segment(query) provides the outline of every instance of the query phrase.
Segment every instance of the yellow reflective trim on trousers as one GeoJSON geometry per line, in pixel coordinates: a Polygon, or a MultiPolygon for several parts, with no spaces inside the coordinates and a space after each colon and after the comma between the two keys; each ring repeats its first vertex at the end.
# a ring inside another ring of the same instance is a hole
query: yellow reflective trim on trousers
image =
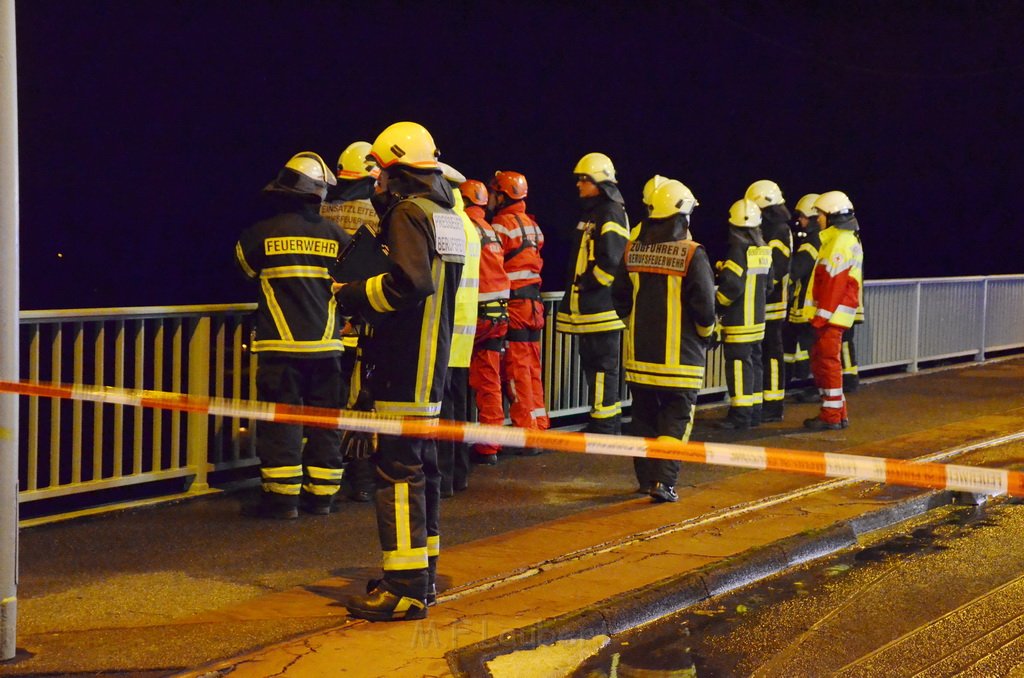
{"type": "Polygon", "coordinates": [[[755,406],[763,404],[763,395],[762,391],[757,393],[753,394],[753,397],[755,406]]]}
{"type": "Polygon", "coordinates": [[[436,353],[438,346],[438,336],[441,323],[440,318],[444,300],[445,270],[445,264],[440,258],[436,258],[432,264],[432,271],[433,283],[435,292],[426,299],[424,303],[419,345],[420,353],[417,360],[417,370],[414,394],[417,402],[426,402],[429,397],[437,360],[436,353]]]}
{"type": "Polygon", "coordinates": [[[279,335],[283,341],[293,341],[293,337],[287,323],[268,278],[261,276],[261,286],[267,303],[268,309],[274,322],[279,335]]]}
{"type": "Polygon", "coordinates": [[[261,467],[261,476],[264,478],[276,479],[298,477],[302,476],[303,470],[301,465],[294,465],[290,466],[270,467],[261,467]]]}
{"type": "Polygon", "coordinates": [[[383,288],[383,281],[384,273],[367,280],[365,289],[368,301],[373,309],[382,313],[390,312],[395,310],[393,306],[387,301],[383,288]]]}
{"type": "Polygon", "coordinates": [[[755,292],[757,276],[748,270],[745,283],[744,302],[744,323],[753,323],[755,318],[754,312],[755,292]]]}
{"type": "Polygon", "coordinates": [[[306,493],[318,496],[332,496],[338,493],[340,486],[340,482],[337,484],[315,484],[309,483],[302,485],[302,488],[306,493]]]}
{"type": "Polygon", "coordinates": [[[411,549],[411,542],[409,492],[408,482],[394,484],[394,512],[396,536],[396,553],[407,552],[411,549]]]}
{"type": "Polygon", "coordinates": [[[765,391],[779,392],[781,388],[779,362],[776,358],[772,358],[769,362],[770,367],[769,372],[769,378],[768,387],[765,391]]]}
{"type": "Polygon", "coordinates": [[[605,373],[601,372],[596,372],[595,377],[594,410],[599,412],[602,408],[602,404],[604,399],[604,387],[605,373]]]}
{"type": "Polygon", "coordinates": [[[308,466],[306,468],[306,472],[309,477],[320,480],[333,480],[340,481],[342,478],[344,473],[344,469],[336,469],[320,467],[308,466]]]}
{"type": "Polygon", "coordinates": [[[425,569],[428,567],[428,554],[426,546],[408,549],[397,549],[393,551],[384,551],[382,554],[382,569],[386,571],[425,569]]]}
{"type": "Polygon", "coordinates": [[[731,394],[731,400],[739,400],[745,398],[744,392],[743,371],[743,363],[738,360],[733,360],[733,381],[735,394],[731,394]]]}
{"type": "Polygon", "coordinates": [[[667,366],[678,366],[680,362],[682,328],[681,324],[682,320],[681,297],[682,291],[682,278],[678,276],[666,276],[666,328],[665,351],[665,362],[667,366]]]}
{"type": "Polygon", "coordinates": [[[440,539],[439,535],[427,536],[427,550],[428,556],[434,557],[439,555],[440,547],[440,539]]]}
{"type": "Polygon", "coordinates": [[[589,416],[595,419],[604,419],[613,417],[621,414],[621,404],[617,403],[615,405],[603,410],[591,412],[589,416]]]}
{"type": "Polygon", "coordinates": [[[244,273],[251,278],[257,278],[258,274],[256,272],[248,263],[245,258],[243,249],[241,243],[237,241],[235,249],[236,258],[244,273]]]}
{"type": "Polygon", "coordinates": [[[690,437],[694,421],[694,417],[696,405],[695,403],[690,407],[689,420],[687,426],[683,434],[679,439],[672,436],[664,435],[659,435],[656,440],[663,441],[671,441],[688,442],[690,437]]]}
{"type": "Polygon", "coordinates": [[[295,483],[287,483],[267,482],[263,481],[262,486],[263,490],[271,493],[292,496],[300,494],[301,484],[297,482],[295,483]]]}

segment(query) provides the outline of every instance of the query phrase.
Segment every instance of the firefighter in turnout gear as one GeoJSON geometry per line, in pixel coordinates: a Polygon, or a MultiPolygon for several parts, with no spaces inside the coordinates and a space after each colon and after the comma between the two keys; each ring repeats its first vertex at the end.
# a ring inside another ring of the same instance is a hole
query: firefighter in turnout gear
{"type": "MultiPolygon", "coordinates": [[[[486,186],[481,181],[469,180],[460,185],[459,189],[463,197],[466,213],[475,225],[481,244],[476,332],[470,368],[469,382],[475,393],[479,423],[501,426],[504,422],[501,375],[501,364],[504,340],[508,330],[508,301],[510,290],[509,279],[504,267],[504,251],[501,240],[484,217],[489,198],[486,186]]],[[[499,447],[495,445],[476,443],[470,454],[470,461],[482,464],[496,464],[499,447]]]]}
{"type": "MultiPolygon", "coordinates": [[[[716,324],[714,276],[707,254],[701,245],[689,239],[689,218],[697,201],[686,186],[676,180],[667,180],[651,193],[650,212],[636,239],[628,244],[623,262],[613,284],[613,299],[616,311],[626,324],[624,343],[624,370],[632,395],[632,434],[648,438],[665,438],[687,442],[690,436],[698,391],[703,385],[707,348],[716,324]]],[[[680,465],[678,461],[641,458],[634,458],[634,465],[641,491],[648,492],[654,502],[675,502],[678,498],[675,489],[680,465]]]]}
{"type": "Polygon", "coordinates": [[[806,427],[813,430],[840,429],[848,426],[847,408],[843,390],[841,352],[843,332],[852,326],[861,304],[863,252],[857,233],[859,229],[852,203],[846,195],[838,190],[821,194],[815,203],[821,232],[821,248],[811,276],[804,313],[817,334],[811,353],[811,368],[822,399],[821,411],[818,416],[804,421],[806,427]]]}
{"type": "Polygon", "coordinates": [[[616,183],[615,169],[609,157],[600,153],[588,153],[578,162],[575,169],[582,213],[576,226],[574,243],[570,253],[566,290],[558,308],[556,330],[578,335],[580,359],[588,385],[590,409],[586,432],[617,434],[620,429],[621,410],[619,376],[621,331],[625,326],[613,307],[610,289],[621,263],[629,233],[623,198],[616,183]]]}
{"type": "MultiPolygon", "coordinates": [[[[438,166],[438,152],[430,133],[418,123],[400,122],[385,129],[372,144],[371,154],[382,168],[373,204],[381,216],[379,237],[388,250],[388,269],[364,280],[334,285],[342,309],[378,317],[366,357],[374,366],[368,384],[378,414],[430,420],[439,417],[455,316],[455,300],[467,251],[463,222],[453,210],[454,197],[438,166]]],[[[346,606],[351,616],[377,621],[425,618],[428,605],[435,599],[435,580],[439,541],[440,474],[437,465],[437,452],[434,440],[381,435],[375,457],[377,471],[375,500],[379,536],[383,553],[383,579],[369,581],[366,594],[351,597],[346,606]]]]}
{"type": "MultiPolygon", "coordinates": [[[[505,267],[510,286],[508,309],[509,322],[503,365],[510,417],[514,425],[521,428],[545,430],[550,426],[546,410],[541,369],[540,340],[545,321],[545,313],[541,295],[542,250],[545,238],[535,219],[526,212],[527,180],[521,173],[509,171],[497,171],[490,183],[489,204],[494,214],[491,225],[503,246],[505,267]]],[[[521,454],[535,454],[534,449],[519,449],[521,454]]]]}
{"type": "MultiPolygon", "coordinates": [[[[444,177],[449,182],[455,201],[454,210],[462,220],[467,244],[466,255],[456,299],[455,316],[441,418],[447,420],[468,421],[468,380],[477,324],[480,253],[480,238],[474,224],[465,211],[463,197],[457,188],[467,180],[461,173],[445,163],[439,163],[444,177]]],[[[441,497],[452,497],[456,490],[467,489],[470,466],[469,446],[460,441],[440,440],[438,444],[438,459],[441,476],[441,497]]]]}
{"type": "MultiPolygon", "coordinates": [[[[790,276],[791,290],[788,321],[784,329],[784,343],[787,374],[787,386],[808,381],[810,377],[810,350],[814,342],[815,333],[803,313],[809,279],[820,248],[820,231],[817,221],[817,211],[813,206],[820,194],[812,193],[803,196],[796,204],[796,229],[795,250],[791,262],[790,276]]],[[[805,402],[817,401],[818,397],[817,388],[797,392],[796,399],[805,402]]]]}
{"type": "MultiPolygon", "coordinates": [[[[379,168],[370,154],[370,142],[356,141],[347,146],[339,156],[336,175],[337,185],[329,187],[327,196],[319,208],[321,216],[338,224],[350,235],[354,235],[361,225],[366,225],[372,232],[377,233],[379,218],[371,203],[379,168]]],[[[347,322],[342,328],[342,339],[345,349],[342,359],[343,378],[347,387],[346,407],[353,410],[367,399],[360,400],[365,376],[360,344],[368,341],[369,328],[364,322],[347,322]]],[[[350,500],[361,502],[369,502],[373,495],[375,470],[369,457],[359,456],[347,460],[345,479],[350,500]]],[[[373,437],[361,436],[362,441],[369,442],[373,437]]],[[[343,437],[343,441],[351,441],[352,437],[343,437]]]]}
{"type": "Polygon", "coordinates": [[[762,343],[763,397],[762,422],[776,422],[783,420],[785,392],[785,354],[783,342],[783,330],[786,320],[790,282],[790,263],[793,247],[793,238],[789,223],[792,216],[785,204],[781,190],[775,182],[768,180],[758,180],[748,187],[745,198],[756,203],[761,211],[761,233],[772,253],[771,290],[766,300],[765,313],[765,335],[762,343]]]}
{"type": "MultiPolygon", "coordinates": [[[[259,357],[256,381],[259,401],[328,408],[341,408],[343,387],[340,361],[343,349],[336,327],[337,311],[329,268],[350,238],[339,226],[318,216],[318,206],[336,179],[318,154],[306,152],[295,155],[263,190],[276,203],[278,214],[243,231],[235,247],[236,261],[247,278],[259,281],[261,290],[252,349],[259,357]]],[[[299,505],[317,514],[327,514],[344,475],[339,431],[313,427],[304,431],[302,426],[262,422],[257,427],[256,450],[261,462],[262,500],[258,507],[244,510],[265,517],[288,519],[297,517],[299,505]]]]}
{"type": "Polygon", "coordinates": [[[337,171],[337,183],[328,190],[328,194],[320,209],[321,216],[337,223],[350,235],[354,235],[360,225],[364,224],[376,233],[379,219],[371,203],[375,183],[379,170],[373,158],[369,156],[371,145],[364,141],[358,141],[349,145],[339,156],[337,171]]]}
{"type": "Polygon", "coordinates": [[[730,397],[730,407],[727,417],[718,424],[721,429],[746,429],[760,424],[760,408],[762,404],[762,377],[761,344],[764,335],[766,298],[770,290],[771,250],[765,243],[759,228],[761,221],[760,210],[752,200],[743,199],[734,203],[730,210],[729,248],[727,258],[715,265],[719,272],[716,298],[721,326],[727,383],[730,397]]]}

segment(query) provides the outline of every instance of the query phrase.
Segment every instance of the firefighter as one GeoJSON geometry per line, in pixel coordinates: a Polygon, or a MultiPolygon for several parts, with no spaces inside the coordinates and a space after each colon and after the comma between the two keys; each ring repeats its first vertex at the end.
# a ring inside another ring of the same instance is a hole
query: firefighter
{"type": "Polygon", "coordinates": [[[780,188],[773,180],[759,180],[752,183],[746,191],[745,198],[754,201],[761,210],[761,229],[763,238],[772,250],[771,291],[766,300],[765,313],[765,334],[762,344],[763,388],[763,406],[760,422],[777,422],[783,420],[785,392],[785,367],[783,339],[783,329],[786,320],[790,279],[790,263],[793,247],[793,238],[789,223],[792,217],[786,205],[780,188]]]}
{"type": "MultiPolygon", "coordinates": [[[[791,262],[791,297],[787,324],[784,329],[785,357],[787,372],[787,385],[805,382],[810,378],[810,349],[813,344],[815,333],[803,313],[809,279],[820,248],[820,231],[817,221],[817,211],[813,206],[820,194],[810,193],[800,198],[795,207],[796,219],[797,244],[791,262]]],[[[819,398],[816,387],[796,392],[796,400],[803,402],[816,402],[819,398]]]]}
{"type": "MultiPolygon", "coordinates": [[[[380,237],[388,252],[389,268],[364,280],[334,285],[342,309],[380,317],[367,348],[374,369],[368,384],[379,414],[429,420],[439,417],[455,316],[455,299],[466,254],[464,223],[453,210],[454,197],[438,166],[438,151],[428,130],[414,122],[398,122],[383,130],[372,145],[371,154],[381,168],[374,204],[380,217],[380,237]]],[[[439,542],[440,477],[434,440],[381,435],[374,458],[377,469],[375,500],[379,536],[383,552],[383,579],[369,581],[366,595],[353,596],[346,605],[351,616],[377,621],[424,618],[436,596],[435,581],[439,542]]]]}
{"type": "MultiPolygon", "coordinates": [[[[379,219],[371,203],[379,168],[369,154],[371,146],[370,142],[356,141],[347,146],[339,156],[336,170],[337,184],[329,188],[328,193],[320,208],[321,216],[335,222],[351,235],[355,234],[360,225],[366,225],[372,232],[377,233],[379,219]]],[[[365,322],[348,322],[342,325],[342,341],[345,346],[342,362],[343,379],[346,385],[346,408],[361,409],[368,405],[368,394],[363,393],[366,365],[362,357],[360,343],[365,344],[370,329],[365,322]]],[[[374,466],[366,454],[353,454],[351,445],[372,443],[372,437],[349,434],[343,435],[343,448],[348,447],[345,480],[348,487],[348,498],[358,502],[370,502],[374,491],[374,466]]]]}
{"type": "MultiPolygon", "coordinates": [[[[276,203],[278,214],[243,231],[235,247],[236,261],[245,275],[261,284],[252,351],[260,357],[256,377],[257,395],[260,401],[329,408],[341,408],[343,384],[340,363],[343,347],[336,328],[336,304],[331,292],[330,266],[350,238],[338,225],[319,216],[318,207],[336,178],[319,155],[305,151],[294,156],[262,191],[276,203]]],[[[303,432],[303,426],[261,422],[257,429],[256,450],[261,462],[262,497],[258,507],[245,507],[245,513],[276,519],[296,519],[299,505],[313,513],[327,514],[344,475],[339,431],[312,427],[303,432]]]]}
{"type": "Polygon", "coordinates": [[[611,286],[622,259],[629,233],[623,198],[617,185],[615,169],[609,157],[600,153],[589,153],[581,158],[574,169],[582,210],[575,232],[574,244],[571,251],[565,293],[558,309],[556,327],[558,331],[577,335],[581,364],[587,381],[590,409],[586,432],[616,434],[620,431],[621,410],[619,374],[621,330],[625,327],[612,306],[611,286]]]}
{"type": "MultiPolygon", "coordinates": [[[[541,296],[542,249],[545,237],[534,217],[526,212],[527,180],[521,173],[510,171],[497,171],[489,184],[489,206],[493,212],[492,228],[501,241],[504,252],[504,263],[510,286],[508,309],[509,323],[502,366],[504,371],[505,389],[509,402],[509,416],[516,427],[545,430],[550,426],[545,405],[540,354],[540,340],[545,321],[545,311],[541,296]]],[[[516,453],[531,455],[539,453],[534,448],[517,448],[516,453]]]]}
{"type": "MultiPolygon", "coordinates": [[[[485,218],[489,197],[486,186],[478,180],[469,180],[460,185],[459,190],[464,200],[466,214],[474,223],[481,245],[478,298],[477,323],[470,367],[469,382],[475,393],[479,423],[501,426],[504,422],[501,370],[502,355],[509,322],[507,307],[510,289],[509,279],[504,267],[504,251],[501,240],[485,218]]],[[[479,464],[494,465],[497,461],[498,445],[476,443],[470,453],[470,461],[479,464]]],[[[464,489],[456,485],[454,489],[464,489]]]]}
{"type": "Polygon", "coordinates": [[[376,233],[379,220],[371,202],[379,169],[370,154],[371,143],[363,141],[356,141],[349,145],[339,156],[336,174],[338,181],[330,190],[320,209],[320,215],[337,223],[350,235],[354,235],[360,225],[364,224],[376,233]]]}
{"type": "Polygon", "coordinates": [[[719,422],[718,427],[726,429],[746,429],[759,424],[757,409],[762,405],[762,377],[761,344],[764,335],[766,298],[770,288],[771,250],[765,243],[759,228],[761,221],[760,210],[752,200],[742,199],[732,204],[729,214],[729,248],[727,258],[715,265],[719,272],[716,300],[720,316],[726,376],[730,399],[730,407],[726,418],[719,422]]]}
{"type": "MultiPolygon", "coordinates": [[[[468,421],[468,376],[474,344],[477,323],[480,252],[480,238],[475,226],[466,213],[462,195],[458,187],[467,180],[462,174],[446,163],[439,163],[444,177],[449,183],[455,200],[454,210],[462,219],[467,244],[466,255],[455,303],[455,317],[441,417],[446,420],[468,421]]],[[[460,441],[442,440],[438,442],[438,459],[441,476],[441,497],[445,498],[453,496],[456,489],[463,490],[468,487],[469,463],[469,447],[460,441]]]]}
{"type": "MultiPolygon", "coordinates": [[[[852,393],[859,389],[859,370],[856,353],[855,338],[856,327],[865,321],[865,312],[862,293],[860,303],[852,325],[844,331],[843,335],[841,355],[844,393],[852,393]]],[[[859,226],[854,232],[860,243],[859,226]]]]}
{"type": "Polygon", "coordinates": [[[861,303],[863,252],[857,233],[859,228],[851,200],[841,191],[831,191],[823,194],[815,201],[820,229],[821,245],[809,284],[805,314],[817,334],[811,352],[811,368],[822,399],[821,409],[818,416],[805,420],[803,425],[812,430],[840,429],[848,426],[846,403],[843,390],[841,354],[843,332],[852,326],[861,303]]]}
{"type": "MultiPolygon", "coordinates": [[[[689,440],[698,391],[703,384],[707,349],[716,324],[714,276],[704,247],[689,238],[689,219],[697,201],[690,190],[679,181],[665,180],[650,196],[650,212],[637,238],[627,244],[625,256],[612,287],[615,310],[626,324],[624,359],[625,380],[629,383],[632,395],[632,427],[634,435],[650,438],[667,438],[684,442],[689,440]]],[[[634,458],[634,467],[642,491],[647,491],[655,502],[675,502],[678,498],[675,488],[680,466],[678,461],[641,458],[634,458]]]]}

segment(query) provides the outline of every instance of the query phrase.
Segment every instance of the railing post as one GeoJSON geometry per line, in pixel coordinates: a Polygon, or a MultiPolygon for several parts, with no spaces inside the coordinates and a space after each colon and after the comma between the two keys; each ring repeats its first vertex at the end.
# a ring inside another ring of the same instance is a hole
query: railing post
{"type": "MultiPolygon", "coordinates": [[[[210,396],[210,371],[211,317],[205,316],[194,320],[188,339],[188,384],[187,391],[189,395],[206,397],[210,396]]],[[[203,491],[208,489],[209,416],[205,413],[190,412],[187,416],[186,425],[186,454],[188,467],[194,470],[195,478],[189,489],[193,491],[203,491]]]]}
{"type": "Polygon", "coordinates": [[[911,361],[907,369],[911,373],[919,371],[919,345],[921,318],[921,306],[922,286],[919,280],[915,285],[914,306],[912,330],[912,348],[911,361]]]}
{"type": "MultiPolygon", "coordinates": [[[[15,0],[0,0],[0,379],[14,381],[19,380],[19,203],[17,89],[15,11],[15,0]]],[[[0,395],[0,546],[0,660],[13,659],[16,654],[16,642],[18,563],[19,403],[17,394],[0,395]]]]}
{"type": "Polygon", "coordinates": [[[982,280],[980,311],[979,334],[980,334],[978,346],[978,351],[975,356],[975,362],[981,362],[985,360],[987,342],[988,298],[988,284],[989,280],[987,277],[982,280]]]}

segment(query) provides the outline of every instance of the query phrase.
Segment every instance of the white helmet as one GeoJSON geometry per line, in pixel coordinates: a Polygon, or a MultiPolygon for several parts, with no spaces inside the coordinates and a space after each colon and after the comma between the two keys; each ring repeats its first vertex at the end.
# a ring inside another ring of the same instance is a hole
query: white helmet
{"type": "Polygon", "coordinates": [[[853,211],[853,204],[844,192],[838,191],[830,191],[821,194],[815,202],[814,206],[818,211],[829,215],[846,213],[853,211]]]}
{"type": "Polygon", "coordinates": [[[774,205],[783,204],[784,200],[780,187],[773,181],[764,179],[753,182],[748,188],[744,197],[755,202],[759,208],[763,209],[768,206],[774,205]]]}
{"type": "Polygon", "coordinates": [[[331,185],[336,185],[336,179],[333,172],[329,168],[322,158],[317,154],[313,152],[302,152],[293,156],[285,165],[285,167],[293,170],[315,181],[331,185]]]}
{"type": "Polygon", "coordinates": [[[642,192],[642,201],[650,210],[651,202],[651,196],[655,190],[664,184],[668,179],[660,175],[655,175],[645,183],[642,192]]]}
{"type": "Polygon", "coordinates": [[[688,187],[676,180],[666,180],[651,193],[650,204],[650,217],[655,219],[668,217],[677,214],[690,215],[694,207],[699,204],[695,197],[688,187]]]}
{"type": "Polygon", "coordinates": [[[326,197],[329,185],[336,185],[337,181],[334,174],[320,156],[313,152],[302,152],[293,156],[277,174],[276,178],[266,185],[263,190],[267,193],[288,195],[309,201],[312,197],[322,201],[326,197]]]}
{"type": "Polygon", "coordinates": [[[729,223],[738,227],[752,228],[760,226],[761,222],[761,210],[754,201],[747,199],[742,199],[735,202],[731,207],[729,211],[729,223]]]}
{"type": "Polygon", "coordinates": [[[820,197],[819,194],[811,193],[805,195],[796,203],[795,210],[806,217],[812,217],[817,215],[817,210],[815,207],[815,201],[820,197]]]}

